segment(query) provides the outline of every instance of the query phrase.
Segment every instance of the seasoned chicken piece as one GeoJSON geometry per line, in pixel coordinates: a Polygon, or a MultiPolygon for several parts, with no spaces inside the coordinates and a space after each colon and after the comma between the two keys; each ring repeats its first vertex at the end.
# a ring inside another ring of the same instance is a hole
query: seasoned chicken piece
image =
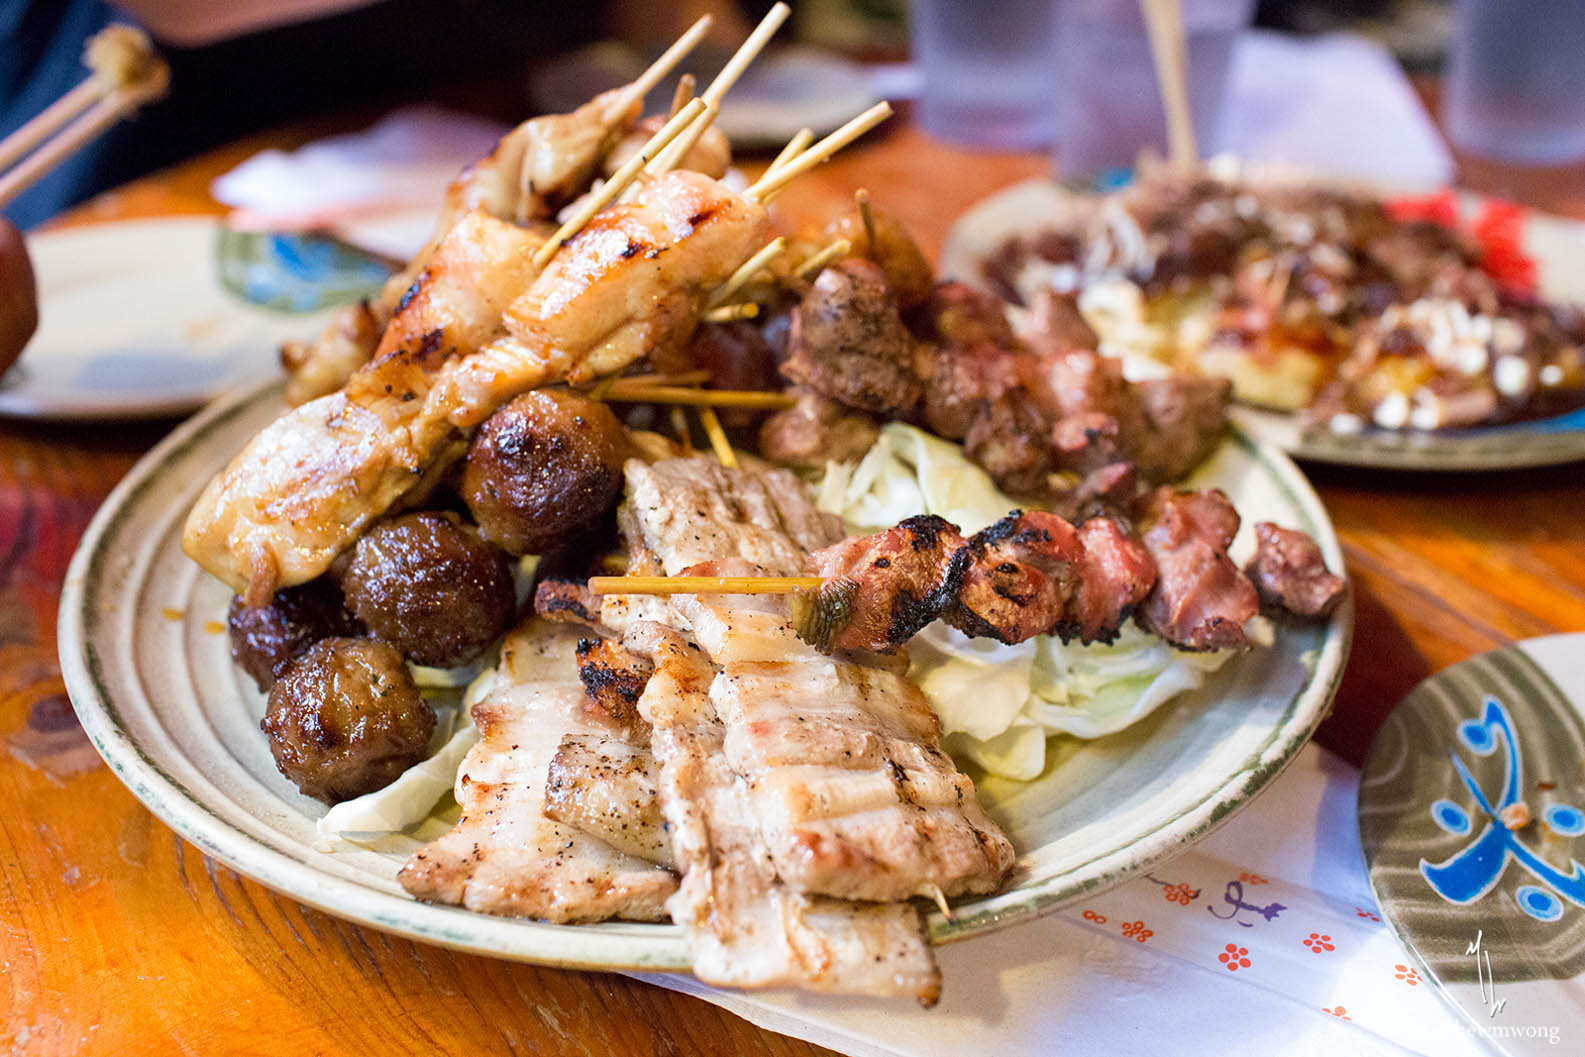
{"type": "Polygon", "coordinates": [[[823,270],[792,317],[788,358],[779,369],[788,378],[854,408],[899,417],[909,416],[920,396],[920,384],[913,367],[913,340],[900,318],[897,303],[880,267],[865,258],[849,258],[823,270]]]}
{"type": "Polygon", "coordinates": [[[686,341],[705,295],[763,243],[767,220],[764,209],[699,174],[673,171],[658,179],[630,203],[607,209],[555,256],[542,274],[528,283],[537,236],[475,213],[476,225],[459,224],[446,241],[455,245],[458,268],[433,271],[393,322],[376,355],[340,392],[310,402],[269,425],[202,493],[186,524],[185,552],[253,603],[267,599],[276,587],[302,582],[318,574],[378,516],[398,504],[465,443],[468,431],[521,391],[558,380],[613,372],[670,342],[686,341]],[[475,344],[498,330],[498,307],[522,288],[506,314],[512,332],[473,352],[475,344]]]}
{"type": "Polygon", "coordinates": [[[849,408],[813,390],[797,388],[797,404],[770,416],[760,429],[760,453],[775,463],[801,469],[822,470],[828,461],[857,462],[866,454],[879,436],[879,426],[872,415],[849,408]]]}
{"type": "Polygon", "coordinates": [[[1257,551],[1246,565],[1244,572],[1254,584],[1263,605],[1304,616],[1322,616],[1330,614],[1340,602],[1346,589],[1346,581],[1328,570],[1319,547],[1307,534],[1266,522],[1260,522],[1256,524],[1257,551]]]}
{"type": "Polygon", "coordinates": [[[914,239],[895,218],[877,208],[872,208],[869,226],[858,209],[850,212],[829,223],[825,233],[831,238],[846,238],[851,246],[853,256],[867,258],[879,266],[901,309],[907,311],[930,299],[935,280],[933,271],[914,239]],[[871,226],[875,236],[873,245],[870,238],[871,226]]]}
{"type": "MultiPolygon", "coordinates": [[[[827,657],[802,641],[792,628],[782,599],[679,595],[673,603],[689,621],[698,644],[721,671],[710,687],[709,698],[724,728],[723,750],[732,771],[744,781],[746,801],[781,880],[794,890],[860,900],[891,901],[941,892],[950,895],[994,891],[1016,858],[1011,843],[979,805],[972,783],[939,747],[940,724],[920,689],[903,675],[827,657]]],[[[741,562],[726,561],[696,571],[716,575],[744,575],[741,562]]]]}
{"type": "Polygon", "coordinates": [[[314,342],[288,342],[280,351],[288,379],[287,398],[295,406],[338,390],[374,354],[382,334],[414,283],[434,266],[434,255],[457,224],[476,211],[499,220],[520,223],[553,217],[563,204],[583,191],[603,156],[635,126],[641,101],[624,87],[599,95],[570,114],[541,116],[524,122],[501,139],[490,154],[468,166],[448,187],[445,203],[430,242],[370,300],[340,310],[314,342]]]}
{"type": "Polygon", "coordinates": [[[1257,589],[1225,552],[1237,533],[1241,518],[1226,495],[1219,488],[1180,493],[1164,485],[1150,496],[1145,522],[1149,526],[1142,538],[1158,568],[1157,581],[1139,610],[1139,624],[1175,645],[1187,649],[1245,648],[1250,645],[1243,624],[1259,610],[1257,589]]]}
{"type": "Polygon", "coordinates": [[[652,725],[654,752],[661,765],[659,796],[683,879],[669,906],[688,939],[696,976],[710,984],[739,987],[796,986],[819,991],[884,995],[911,994],[924,1004],[934,1004],[940,989],[939,973],[917,909],[905,903],[865,904],[799,893],[782,883],[762,841],[749,801],[748,786],[726,761],[726,732],[708,693],[717,676],[702,652],[669,627],[641,621],[630,629],[624,644],[656,667],[638,706],[652,725]]]}
{"type": "Polygon", "coordinates": [[[620,852],[670,868],[676,868],[658,797],[659,766],[647,746],[636,745],[626,738],[573,733],[565,737],[551,760],[547,777],[545,815],[599,839],[620,852]]]}
{"type": "Polygon", "coordinates": [[[663,920],[666,900],[677,886],[671,871],[620,852],[576,829],[544,817],[548,765],[567,733],[599,739],[622,739],[623,730],[589,707],[573,665],[576,630],[532,620],[504,639],[497,688],[472,708],[481,736],[459,770],[456,793],[464,815],[452,830],[414,854],[398,875],[403,887],[417,898],[454,904],[489,913],[531,917],[554,922],[591,922],[617,917],[632,920],[663,920]]]}
{"type": "Polygon", "coordinates": [[[626,464],[627,494],[624,508],[632,528],[653,552],[667,575],[674,575],[690,565],[727,557],[742,558],[776,575],[800,575],[807,572],[806,552],[838,541],[845,535],[839,517],[817,510],[805,485],[791,473],[746,460],[739,469],[726,468],[712,457],[700,455],[662,460],[649,465],[633,459],[626,464]]]}
{"type": "MultiPolygon", "coordinates": [[[[722,178],[731,166],[732,156],[729,137],[713,124],[690,148],[675,167],[705,174],[717,179],[722,178]]],[[[618,141],[605,156],[601,166],[603,174],[608,177],[616,172],[639,152],[651,138],[659,132],[668,118],[657,114],[644,119],[618,141]]]]}

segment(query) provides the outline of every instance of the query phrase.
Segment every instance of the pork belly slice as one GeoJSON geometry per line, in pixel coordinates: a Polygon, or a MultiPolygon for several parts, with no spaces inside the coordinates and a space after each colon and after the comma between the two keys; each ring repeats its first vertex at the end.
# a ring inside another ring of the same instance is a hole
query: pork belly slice
{"type": "Polygon", "coordinates": [[[658,798],[659,766],[647,745],[636,745],[626,738],[586,734],[568,734],[562,740],[550,762],[546,780],[545,815],[600,840],[624,854],[673,869],[675,863],[658,798]]]}
{"type": "Polygon", "coordinates": [[[742,558],[776,575],[800,575],[807,571],[807,552],[836,542],[846,535],[839,517],[817,510],[806,486],[793,474],[747,458],[739,469],[726,468],[711,456],[701,455],[660,460],[649,465],[633,459],[625,465],[626,489],[624,533],[636,531],[669,576],[697,563],[728,558],[742,558]]]}
{"type": "Polygon", "coordinates": [[[625,854],[575,828],[544,817],[548,765],[568,733],[617,740],[625,738],[624,728],[590,706],[573,663],[578,630],[535,620],[510,633],[503,643],[498,686],[472,709],[481,736],[459,771],[456,793],[464,814],[454,829],[415,853],[398,875],[403,887],[415,897],[495,914],[530,917],[557,923],[592,922],[616,917],[632,920],[665,920],[665,901],[676,890],[677,878],[667,869],[625,854]]]}
{"type": "Polygon", "coordinates": [[[940,977],[918,910],[907,903],[865,904],[800,893],[781,881],[764,845],[749,802],[750,787],[731,767],[725,753],[727,730],[716,713],[709,691],[717,676],[705,653],[670,627],[642,621],[631,626],[623,644],[656,666],[639,702],[639,711],[651,722],[653,750],[660,765],[659,797],[683,879],[669,907],[687,937],[697,977],[714,985],[740,987],[795,986],[818,991],[913,996],[928,1006],[939,996],[940,977]]]}
{"type": "MultiPolygon", "coordinates": [[[[794,890],[865,900],[890,901],[925,895],[983,893],[997,889],[1016,857],[1011,843],[979,805],[973,784],[940,748],[940,724],[920,689],[903,674],[825,656],[798,638],[778,600],[759,598],[752,609],[736,596],[681,596],[674,601],[706,653],[722,669],[708,695],[724,727],[724,753],[730,766],[746,783],[746,801],[779,876],[794,890]]],[[[717,563],[714,575],[743,575],[734,563],[717,563]]]]}

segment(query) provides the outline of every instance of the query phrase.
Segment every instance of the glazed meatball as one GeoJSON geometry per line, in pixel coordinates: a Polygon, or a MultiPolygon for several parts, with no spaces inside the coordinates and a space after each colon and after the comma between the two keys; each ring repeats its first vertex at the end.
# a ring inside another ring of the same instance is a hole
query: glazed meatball
{"type": "Polygon", "coordinates": [[[485,538],[514,554],[541,554],[601,520],[616,504],[623,485],[622,465],[629,452],[626,436],[617,416],[604,404],[567,391],[536,390],[516,398],[481,425],[470,446],[463,475],[463,495],[485,538]]]}
{"type": "Polygon", "coordinates": [[[454,514],[429,511],[404,515],[379,522],[357,542],[341,582],[349,609],[375,637],[393,645],[416,664],[450,668],[471,661],[505,631],[514,613],[516,600],[510,563],[500,549],[482,539],[454,514]]]}
{"type": "Polygon", "coordinates": [[[332,636],[358,637],[364,633],[361,624],[346,611],[339,587],[329,578],[322,577],[298,586],[279,589],[267,606],[247,607],[239,595],[233,599],[227,616],[233,661],[253,678],[261,691],[267,692],[292,660],[317,641],[332,636]]]}
{"type": "Polygon", "coordinates": [[[335,637],[318,641],[286,668],[271,690],[261,728],[266,732],[277,768],[305,794],[332,804],[383,788],[410,766],[423,760],[437,721],[433,710],[421,696],[400,653],[393,646],[376,640],[335,637]]]}

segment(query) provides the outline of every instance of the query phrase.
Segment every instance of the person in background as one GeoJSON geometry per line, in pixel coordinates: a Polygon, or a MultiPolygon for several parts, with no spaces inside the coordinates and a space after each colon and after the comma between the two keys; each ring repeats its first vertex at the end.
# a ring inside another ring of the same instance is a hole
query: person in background
{"type": "Polygon", "coordinates": [[[9,221],[0,220],[0,376],[16,361],[37,327],[38,315],[34,278],[29,258],[20,233],[9,221]]]}

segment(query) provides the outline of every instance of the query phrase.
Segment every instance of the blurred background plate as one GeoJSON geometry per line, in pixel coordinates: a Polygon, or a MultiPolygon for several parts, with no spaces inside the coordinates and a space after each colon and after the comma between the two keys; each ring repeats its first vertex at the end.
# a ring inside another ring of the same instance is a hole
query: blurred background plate
{"type": "MultiPolygon", "coordinates": [[[[1231,417],[1251,434],[1299,459],[1353,466],[1406,470],[1479,471],[1562,464],[1585,459],[1585,411],[1498,427],[1422,432],[1373,429],[1354,435],[1302,430],[1294,415],[1235,405],[1231,417]]],[[[1019,183],[978,202],[955,221],[942,252],[941,274],[985,289],[981,262],[1009,237],[1035,232],[1068,218],[1081,193],[1047,179],[1019,183]]],[[[1537,262],[1541,292],[1549,298],[1585,307],[1585,222],[1527,211],[1524,224],[1524,250],[1537,262]]],[[[1250,179],[1291,182],[1298,172],[1291,167],[1254,167],[1249,170],[1250,179]]],[[[1478,206],[1479,198],[1466,194],[1460,197],[1467,216],[1478,206]]]]}
{"type": "Polygon", "coordinates": [[[283,340],[312,337],[324,324],[328,304],[355,299],[378,284],[385,273],[381,264],[319,239],[229,232],[211,217],[138,220],[54,230],[27,237],[39,286],[40,328],[17,365],[0,377],[0,416],[66,420],[154,418],[187,413],[225,391],[270,377],[278,371],[277,349],[283,340]]]}

